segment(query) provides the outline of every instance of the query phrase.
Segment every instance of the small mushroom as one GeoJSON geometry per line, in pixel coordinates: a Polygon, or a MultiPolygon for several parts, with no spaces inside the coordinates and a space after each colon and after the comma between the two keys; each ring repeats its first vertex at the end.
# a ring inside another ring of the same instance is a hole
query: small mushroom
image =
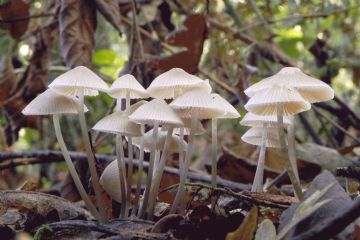
{"type": "Polygon", "coordinates": [[[121,191],[121,208],[120,217],[123,218],[128,217],[128,213],[131,202],[131,185],[127,184],[127,190],[126,187],[125,172],[126,168],[122,143],[122,136],[125,136],[129,138],[141,136],[140,126],[130,121],[127,114],[121,111],[115,111],[115,112],[105,117],[97,122],[93,129],[99,131],[109,133],[116,134],[116,148],[119,171],[121,191]]]}
{"type": "Polygon", "coordinates": [[[103,91],[106,92],[108,88],[107,84],[99,77],[93,72],[89,69],[83,66],[79,66],[70,70],[54,79],[49,86],[52,90],[65,94],[78,97],[80,102],[79,119],[82,135],[84,141],[85,149],[87,154],[89,167],[91,176],[91,180],[95,193],[96,197],[96,201],[99,206],[100,213],[102,218],[106,219],[106,212],[104,203],[101,194],[101,188],[99,184],[99,179],[96,168],[95,163],[95,159],[91,147],[90,140],[88,134],[83,106],[84,106],[84,96],[97,96],[99,91],[103,91]]]}
{"type": "MultiPolygon", "coordinates": [[[[141,106],[130,115],[129,118],[130,120],[140,124],[144,124],[153,125],[153,140],[151,148],[150,155],[149,165],[146,184],[143,203],[139,212],[138,213],[138,217],[143,218],[147,209],[152,184],[152,180],[154,168],[156,141],[157,138],[159,125],[167,124],[175,126],[182,126],[183,123],[178,115],[168,106],[164,100],[159,99],[155,99],[141,106]]],[[[172,127],[169,131],[172,135],[172,127]]],[[[169,136],[166,141],[170,141],[169,136]]]]}
{"type": "MultiPolygon", "coordinates": [[[[275,85],[270,88],[259,92],[249,99],[249,100],[245,106],[246,109],[251,112],[260,115],[276,115],[277,117],[281,149],[284,154],[286,153],[285,137],[283,120],[283,116],[293,115],[301,112],[309,110],[311,106],[309,102],[305,101],[297,91],[293,88],[281,85],[275,85]]],[[[297,196],[301,199],[303,195],[300,184],[296,175],[293,168],[294,168],[293,164],[289,160],[286,161],[288,174],[292,183],[297,196]]]]}
{"type": "MultiPolygon", "coordinates": [[[[77,173],[74,165],[72,161],[68,150],[65,143],[62,135],[61,128],[59,120],[61,114],[78,114],[80,109],[80,105],[79,100],[73,97],[63,95],[48,89],[34,99],[23,109],[22,113],[25,115],[52,115],[55,132],[61,150],[69,170],[71,176],[78,191],[86,206],[94,217],[99,221],[102,222],[105,220],[101,216],[94,205],[91,201],[86,192],[77,173]]],[[[86,105],[82,107],[87,111],[86,105]]]]}
{"type": "MultiPolygon", "coordinates": [[[[213,119],[225,114],[225,109],[216,102],[211,94],[205,91],[201,90],[194,90],[186,93],[180,96],[174,100],[170,105],[182,118],[191,118],[191,125],[188,146],[186,153],[185,161],[182,168],[180,172],[180,181],[177,193],[170,212],[174,214],[177,208],[183,198],[184,194],[184,189],[188,171],[188,169],[192,155],[194,146],[194,132],[196,121],[196,119],[213,119]]],[[[180,212],[183,213],[184,209],[180,209],[180,212]]]]}

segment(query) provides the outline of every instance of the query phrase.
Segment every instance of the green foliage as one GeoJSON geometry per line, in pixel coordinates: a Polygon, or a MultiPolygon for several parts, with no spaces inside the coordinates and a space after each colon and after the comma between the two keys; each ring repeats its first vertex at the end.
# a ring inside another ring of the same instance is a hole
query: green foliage
{"type": "Polygon", "coordinates": [[[99,70],[100,73],[112,79],[116,79],[118,77],[118,73],[120,69],[122,69],[127,59],[127,57],[123,56],[119,57],[115,51],[108,49],[98,49],[94,54],[92,60],[94,64],[100,67],[99,70]]]}
{"type": "MultiPolygon", "coordinates": [[[[0,29],[0,55],[11,52],[11,49],[14,43],[14,41],[11,37],[6,30],[0,29]]],[[[1,2],[0,4],[1,6],[1,2]]]]}

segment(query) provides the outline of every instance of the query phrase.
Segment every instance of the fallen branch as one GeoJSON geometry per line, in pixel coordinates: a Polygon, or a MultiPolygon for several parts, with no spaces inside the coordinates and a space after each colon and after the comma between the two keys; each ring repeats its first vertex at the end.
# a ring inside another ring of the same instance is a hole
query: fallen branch
{"type": "MultiPolygon", "coordinates": [[[[48,163],[55,162],[60,162],[64,161],[62,154],[58,151],[26,151],[22,152],[0,152],[0,170],[12,168],[18,166],[30,164],[48,163]]],[[[218,178],[218,186],[231,189],[234,191],[239,191],[248,190],[252,187],[250,185],[238,183],[218,178]]],[[[192,181],[197,181],[207,183],[211,183],[211,177],[207,175],[203,175],[193,172],[189,172],[188,179],[192,181]]],[[[117,157],[110,155],[96,154],[96,159],[100,162],[104,162],[104,163],[113,161],[117,157]]],[[[87,157],[86,154],[79,152],[70,152],[71,159],[81,161],[87,161],[87,157]]],[[[168,174],[180,176],[179,169],[171,167],[165,167],[164,172],[168,174]]],[[[139,162],[138,160],[134,160],[134,168],[137,169],[139,162]]],[[[144,162],[144,170],[147,170],[149,165],[148,162],[144,162]]],[[[125,159],[127,164],[128,159],[125,159]]]]}

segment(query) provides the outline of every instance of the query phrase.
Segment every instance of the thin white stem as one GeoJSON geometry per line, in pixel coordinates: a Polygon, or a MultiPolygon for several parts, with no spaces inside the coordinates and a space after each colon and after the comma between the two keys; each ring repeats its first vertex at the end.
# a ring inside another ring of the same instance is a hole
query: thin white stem
{"type": "Polygon", "coordinates": [[[179,142],[179,168],[180,170],[183,166],[184,162],[184,143],[183,145],[184,137],[184,128],[182,127],[180,127],[179,142]]]}
{"type": "MultiPolygon", "coordinates": [[[[141,186],[143,173],[143,169],[144,151],[144,137],[141,137],[140,148],[139,164],[138,169],[138,175],[136,189],[135,195],[134,206],[131,214],[135,216],[139,207],[140,196],[141,190],[141,186]]],[[[144,136],[145,128],[144,124],[141,124],[141,132],[144,136]]]]}
{"type": "Polygon", "coordinates": [[[303,197],[303,192],[302,192],[300,184],[297,180],[294,173],[289,159],[288,158],[287,150],[286,147],[285,136],[283,120],[283,106],[278,105],[277,110],[277,116],[278,128],[280,145],[281,153],[285,159],[285,163],[288,174],[294,189],[296,196],[301,200],[303,197]]]}
{"type": "MultiPolygon", "coordinates": [[[[160,158],[161,152],[160,150],[155,150],[155,154],[154,165],[153,169],[156,170],[158,166],[160,158]]],[[[153,178],[155,174],[155,170],[153,173],[153,178]]]]}
{"type": "Polygon", "coordinates": [[[265,159],[266,147],[266,130],[264,129],[263,131],[260,149],[259,159],[257,165],[255,176],[251,190],[251,192],[263,192],[263,180],[265,159]]]}
{"type": "MultiPolygon", "coordinates": [[[[211,184],[212,188],[216,188],[217,184],[216,178],[217,178],[217,137],[217,119],[215,118],[213,119],[212,120],[212,146],[211,171],[211,184]]],[[[214,195],[211,200],[211,209],[214,209],[216,199],[214,195]]]]}
{"type": "Polygon", "coordinates": [[[126,110],[129,109],[130,105],[130,91],[127,91],[126,94],[126,110]]]}
{"type": "Polygon", "coordinates": [[[99,179],[95,163],[95,159],[91,147],[87,129],[84,111],[84,96],[82,90],[79,95],[80,110],[79,111],[79,120],[83,139],[88,159],[88,161],[91,177],[92,186],[93,186],[100,214],[102,221],[107,221],[105,206],[102,198],[102,194],[101,187],[99,183],[99,179]]]}
{"type": "Polygon", "coordinates": [[[127,218],[126,212],[127,206],[127,201],[126,183],[125,172],[126,170],[124,153],[123,148],[122,137],[120,134],[116,134],[116,151],[118,167],[119,174],[120,188],[120,195],[121,203],[120,218],[122,219],[127,218]]]}
{"type": "Polygon", "coordinates": [[[288,127],[288,153],[289,159],[295,175],[297,181],[300,181],[299,176],[297,165],[296,150],[295,152],[296,147],[295,138],[295,131],[294,116],[291,116],[290,119],[291,119],[291,123],[288,127]]]}
{"type": "Polygon", "coordinates": [[[128,157],[129,163],[128,161],[127,182],[127,201],[126,216],[128,216],[129,210],[131,206],[131,189],[132,185],[133,167],[133,149],[132,138],[130,135],[128,138],[128,157]]]}
{"type": "Polygon", "coordinates": [[[143,202],[139,212],[138,217],[143,218],[147,209],[152,183],[153,173],[155,157],[155,152],[157,141],[157,137],[158,133],[159,123],[155,122],[154,125],[152,139],[151,149],[149,162],[149,166],[147,176],[146,186],[144,194],[143,202]]]}
{"type": "MultiPolygon", "coordinates": [[[[194,140],[195,120],[197,116],[196,112],[192,112],[191,117],[191,127],[190,131],[189,140],[186,153],[185,161],[181,170],[180,177],[180,181],[176,196],[174,200],[171,208],[170,213],[175,213],[178,205],[179,205],[182,200],[184,200],[185,186],[187,176],[191,158],[192,156],[194,145],[193,147],[194,140]]],[[[182,208],[183,204],[181,204],[180,214],[184,214],[184,209],[182,208]]]]}
{"type": "Polygon", "coordinates": [[[56,136],[66,163],[68,167],[69,171],[70,174],[79,193],[86,206],[94,217],[95,217],[97,221],[102,222],[101,217],[95,206],[91,201],[84,188],[78,175],[74,165],[71,159],[70,155],[63,138],[59,121],[59,115],[53,115],[53,122],[56,136]]]}
{"type": "Polygon", "coordinates": [[[121,105],[122,99],[120,97],[116,99],[116,103],[115,110],[117,111],[121,111],[122,109],[122,103],[121,105]]]}
{"type": "Polygon", "coordinates": [[[161,158],[156,169],[153,181],[153,185],[151,191],[149,203],[148,218],[148,219],[152,220],[153,218],[154,211],[158,192],[160,185],[161,180],[166,163],[169,153],[169,148],[172,138],[173,131],[173,127],[170,127],[167,133],[166,137],[165,142],[161,156],[161,158]]]}

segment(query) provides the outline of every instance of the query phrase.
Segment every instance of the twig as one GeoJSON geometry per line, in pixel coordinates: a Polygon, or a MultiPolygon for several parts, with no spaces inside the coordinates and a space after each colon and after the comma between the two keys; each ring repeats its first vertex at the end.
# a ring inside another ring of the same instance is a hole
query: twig
{"type": "Polygon", "coordinates": [[[350,138],[354,140],[355,142],[360,143],[360,140],[350,134],[345,130],[347,129],[345,129],[333,120],[324,114],[318,107],[314,106],[313,107],[314,111],[318,113],[330,123],[340,131],[342,132],[350,138]]]}
{"type": "MultiPolygon", "coordinates": [[[[194,188],[207,189],[211,191],[211,195],[218,195],[225,194],[253,204],[261,205],[271,207],[277,208],[284,209],[288,208],[290,204],[297,202],[295,198],[286,196],[287,197],[281,196],[280,199],[278,195],[258,193],[254,193],[246,191],[239,192],[235,192],[230,189],[224,188],[218,188],[220,187],[213,188],[207,185],[196,183],[188,183],[185,185],[194,188]]],[[[175,184],[162,190],[159,194],[178,188],[179,184],[175,184]]],[[[209,200],[210,198],[212,196],[209,196],[209,200]]]]}
{"type": "Polygon", "coordinates": [[[307,113],[300,113],[299,116],[299,118],[301,122],[313,140],[313,141],[319,145],[324,145],[318,135],[314,130],[312,126],[307,119],[305,115],[307,113]]]}
{"type": "Polygon", "coordinates": [[[37,18],[50,17],[58,15],[55,13],[43,13],[45,14],[34,15],[24,16],[15,18],[7,19],[0,19],[0,24],[4,24],[11,23],[15,22],[22,21],[30,19],[37,18]]]}
{"type": "Polygon", "coordinates": [[[357,219],[360,215],[360,197],[359,199],[354,200],[352,206],[334,216],[326,225],[318,224],[321,226],[314,228],[292,238],[290,239],[297,240],[310,240],[325,239],[329,239],[335,236],[348,226],[351,223],[357,219]]]}
{"type": "MultiPolygon", "coordinates": [[[[17,166],[31,164],[42,163],[59,162],[64,161],[62,154],[58,151],[26,151],[22,152],[16,152],[12,153],[6,152],[0,152],[0,170],[8,169],[17,166]]],[[[234,191],[238,191],[249,190],[252,186],[245,184],[237,183],[219,178],[218,179],[218,186],[231,189],[234,191]]],[[[211,177],[207,175],[203,175],[193,172],[189,172],[188,176],[189,180],[193,181],[197,181],[207,183],[211,183],[211,177]]],[[[117,157],[110,155],[96,154],[96,159],[100,162],[106,163],[112,161],[117,157]]],[[[70,152],[71,159],[76,160],[83,161],[87,161],[86,154],[79,152],[70,152]]],[[[168,174],[173,175],[179,176],[179,169],[171,167],[165,167],[164,172],[168,174]]],[[[137,169],[139,162],[138,160],[133,160],[135,169],[137,169]]],[[[144,161],[144,169],[148,169],[149,163],[144,161]]],[[[125,159],[127,164],[128,159],[125,159]]]]}
{"type": "Polygon", "coordinates": [[[360,167],[350,166],[346,167],[340,167],[336,169],[336,176],[342,177],[346,177],[355,179],[360,182],[360,167]]]}

